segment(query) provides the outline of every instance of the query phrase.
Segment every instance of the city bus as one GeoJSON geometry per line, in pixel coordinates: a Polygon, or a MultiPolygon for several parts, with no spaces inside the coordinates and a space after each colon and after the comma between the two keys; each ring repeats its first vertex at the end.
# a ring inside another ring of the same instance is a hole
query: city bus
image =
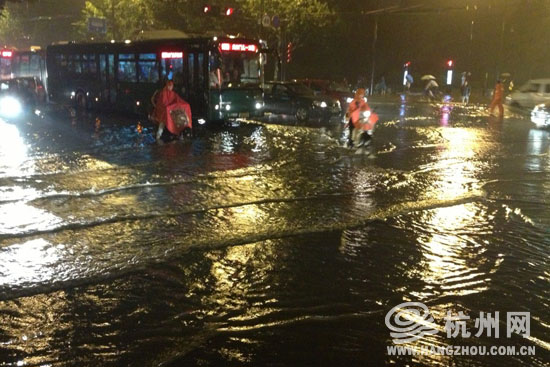
{"type": "Polygon", "coordinates": [[[2,49],[0,52],[0,79],[7,79],[19,77],[35,77],[45,83],[46,77],[45,54],[43,51],[8,49],[2,49]]]}
{"type": "Polygon", "coordinates": [[[55,44],[47,47],[46,57],[48,94],[51,101],[59,103],[72,103],[81,108],[94,108],[144,114],[152,112],[151,97],[168,80],[174,81],[174,90],[190,104],[194,123],[259,116],[263,114],[263,93],[260,85],[263,67],[260,43],[252,39],[221,37],[207,38],[187,38],[99,43],[75,43],[55,44]]]}

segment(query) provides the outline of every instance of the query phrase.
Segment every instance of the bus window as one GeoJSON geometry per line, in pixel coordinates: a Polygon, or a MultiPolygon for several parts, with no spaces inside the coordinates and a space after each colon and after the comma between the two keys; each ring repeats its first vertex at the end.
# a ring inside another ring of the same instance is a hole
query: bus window
{"type": "Polygon", "coordinates": [[[162,76],[164,80],[173,80],[176,85],[180,85],[183,84],[183,58],[169,58],[163,59],[162,68],[162,76]]]}
{"type": "Polygon", "coordinates": [[[119,54],[118,71],[118,81],[123,82],[137,82],[137,74],[136,63],[134,54],[119,54]]]}
{"type": "Polygon", "coordinates": [[[189,54],[188,56],[188,60],[189,80],[189,87],[192,91],[195,87],[195,72],[194,54],[189,54]]]}
{"type": "Polygon", "coordinates": [[[88,71],[91,77],[96,78],[97,74],[97,68],[95,54],[92,54],[88,55],[88,71]]]}
{"type": "Polygon", "coordinates": [[[12,63],[11,62],[11,58],[0,58],[0,79],[6,79],[11,77],[11,73],[12,73],[11,67],[12,63]]]}
{"type": "Polygon", "coordinates": [[[199,53],[197,59],[198,57],[198,88],[200,89],[204,89],[204,80],[205,82],[204,73],[204,55],[203,53],[199,53]]]}
{"type": "Polygon", "coordinates": [[[158,64],[156,58],[156,54],[152,53],[153,54],[140,54],[138,63],[139,77],[139,82],[144,83],[156,83],[159,81],[158,64]]]}
{"type": "Polygon", "coordinates": [[[40,71],[40,55],[38,54],[31,54],[30,65],[30,71],[32,74],[33,75],[39,75],[40,71]]]}
{"type": "Polygon", "coordinates": [[[106,56],[107,55],[103,54],[99,56],[99,64],[100,78],[101,82],[106,83],[107,79],[106,60],[106,56]]]}

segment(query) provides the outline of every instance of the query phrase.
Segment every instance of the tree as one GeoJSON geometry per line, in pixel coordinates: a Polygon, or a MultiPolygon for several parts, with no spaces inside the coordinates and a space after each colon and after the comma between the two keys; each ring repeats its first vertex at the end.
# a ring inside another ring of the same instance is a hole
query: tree
{"type": "Polygon", "coordinates": [[[82,19],[76,24],[80,35],[86,39],[92,36],[96,39],[113,39],[117,40],[128,39],[134,39],[140,31],[150,29],[154,24],[153,14],[150,1],[145,0],[91,0],[86,2],[82,12],[82,19]],[[88,21],[90,17],[105,18],[107,22],[107,32],[105,35],[91,34],[88,30],[88,21]]]}
{"type": "Polygon", "coordinates": [[[146,0],[150,5],[155,22],[156,28],[163,29],[176,29],[184,32],[190,34],[194,33],[203,35],[211,33],[221,33],[224,20],[220,14],[212,14],[212,16],[206,16],[203,11],[203,6],[211,1],[183,0],[172,0],[168,1],[150,0],[146,0]]]}
{"type": "Polygon", "coordinates": [[[236,0],[238,8],[242,10],[243,18],[248,24],[248,30],[257,28],[258,21],[266,14],[271,17],[277,15],[280,20],[281,27],[277,29],[273,28],[266,28],[261,31],[267,38],[278,39],[280,36],[280,32],[284,32],[287,43],[291,41],[295,48],[302,46],[307,39],[317,37],[321,31],[332,23],[335,19],[335,14],[329,7],[326,2],[318,0],[236,0]]]}
{"type": "Polygon", "coordinates": [[[14,45],[22,38],[24,34],[22,24],[19,17],[12,13],[9,8],[5,7],[2,11],[0,18],[0,47],[4,45],[14,45]]]}

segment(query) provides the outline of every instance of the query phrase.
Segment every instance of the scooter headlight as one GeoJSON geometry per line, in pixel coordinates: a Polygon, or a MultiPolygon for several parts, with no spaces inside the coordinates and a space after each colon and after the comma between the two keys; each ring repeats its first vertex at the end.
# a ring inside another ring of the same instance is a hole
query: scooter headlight
{"type": "Polygon", "coordinates": [[[369,111],[363,111],[361,114],[362,118],[367,119],[371,116],[371,112],[369,111]]]}

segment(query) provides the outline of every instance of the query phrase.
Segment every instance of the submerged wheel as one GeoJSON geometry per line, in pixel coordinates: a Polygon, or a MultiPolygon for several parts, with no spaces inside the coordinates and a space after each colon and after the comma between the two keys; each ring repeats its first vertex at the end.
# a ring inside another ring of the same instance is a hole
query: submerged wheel
{"type": "Polygon", "coordinates": [[[296,112],[296,117],[298,121],[303,122],[307,121],[309,116],[309,112],[307,108],[302,107],[298,107],[297,111],[296,112]]]}
{"type": "Polygon", "coordinates": [[[87,99],[85,94],[81,91],[80,91],[76,94],[75,99],[76,108],[84,110],[88,108],[87,99]]]}

